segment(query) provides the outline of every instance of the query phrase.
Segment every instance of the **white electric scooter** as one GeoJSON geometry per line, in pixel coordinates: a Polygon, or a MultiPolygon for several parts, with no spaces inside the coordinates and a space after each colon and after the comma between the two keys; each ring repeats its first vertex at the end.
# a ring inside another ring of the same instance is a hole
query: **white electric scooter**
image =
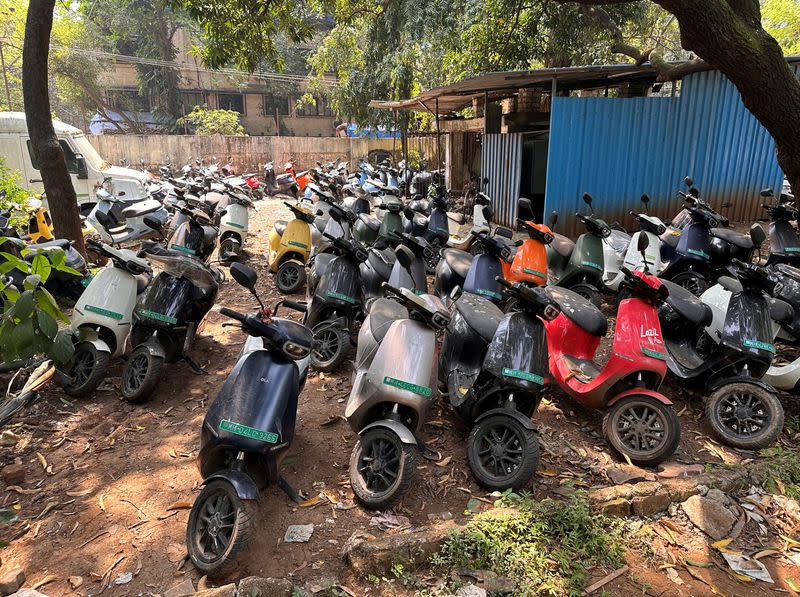
{"type": "Polygon", "coordinates": [[[220,205],[222,212],[219,223],[219,260],[225,262],[238,259],[248,234],[249,212],[249,207],[255,207],[252,201],[241,192],[226,184],[225,198],[220,205]]]}
{"type": "Polygon", "coordinates": [[[463,237],[458,237],[458,228],[463,222],[463,218],[458,214],[447,213],[450,236],[446,244],[448,248],[453,248],[469,252],[472,246],[483,246],[478,243],[474,243],[475,234],[490,233],[491,220],[492,212],[491,199],[483,193],[478,193],[475,198],[473,208],[473,224],[469,232],[463,237]]]}
{"type": "Polygon", "coordinates": [[[625,276],[621,270],[622,266],[632,271],[643,271],[645,267],[645,260],[649,272],[658,275],[664,267],[660,254],[659,248],[661,244],[660,236],[666,231],[666,225],[658,217],[647,215],[647,206],[650,200],[647,195],[642,195],[641,200],[644,206],[644,213],[635,214],[632,210],[630,214],[636,219],[640,230],[630,237],[613,229],[611,235],[603,240],[604,262],[603,285],[613,291],[617,291],[625,276]],[[644,255],[637,250],[639,237],[642,233],[648,237],[648,249],[644,255]]]}
{"type": "MultiPolygon", "coordinates": [[[[770,271],[779,278],[780,290],[779,296],[791,307],[791,312],[784,320],[779,322],[773,317],[773,329],[775,338],[789,344],[800,345],[800,269],[788,264],[779,264],[770,267],[770,271]]],[[[790,362],[779,364],[773,363],[768,370],[763,379],[777,389],[794,393],[800,393],[800,356],[790,362]]]]}
{"type": "Polygon", "coordinates": [[[113,195],[101,187],[96,193],[98,201],[86,219],[99,235],[102,241],[109,244],[116,245],[136,240],[144,236],[152,234],[152,229],[144,223],[144,217],[149,216],[162,222],[166,223],[170,215],[161,202],[153,198],[149,198],[132,202],[122,199],[124,192],[118,195],[113,195]]]}
{"type": "Polygon", "coordinates": [[[139,257],[131,250],[117,248],[88,239],[87,244],[95,251],[111,260],[111,266],[102,269],[90,282],[76,303],[73,310],[71,326],[80,339],[75,348],[70,381],[62,387],[68,395],[79,397],[90,395],[105,378],[111,357],[119,357],[125,352],[127,339],[132,329],[133,313],[137,298],[147,287],[151,279],[152,270],[147,261],[139,257]]]}

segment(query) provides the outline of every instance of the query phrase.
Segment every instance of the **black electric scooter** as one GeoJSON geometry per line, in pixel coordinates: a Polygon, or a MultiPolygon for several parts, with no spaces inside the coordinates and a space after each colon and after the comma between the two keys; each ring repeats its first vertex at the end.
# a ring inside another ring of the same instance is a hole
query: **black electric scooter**
{"type": "Polygon", "coordinates": [[[434,281],[435,293],[443,300],[448,297],[455,287],[461,287],[466,292],[482,296],[495,303],[500,303],[503,298],[500,285],[496,280],[503,277],[502,261],[509,263],[512,255],[511,249],[505,241],[503,235],[498,235],[497,229],[494,236],[471,231],[475,241],[483,247],[483,252],[473,257],[470,253],[453,249],[447,249],[442,252],[442,258],[436,268],[434,281]]]}
{"type": "Polygon", "coordinates": [[[399,243],[394,250],[388,248],[381,251],[373,247],[369,251],[368,260],[360,265],[364,302],[383,296],[382,284],[387,281],[390,286],[397,288],[406,288],[413,291],[418,295],[427,293],[426,261],[430,258],[434,250],[422,239],[404,233],[392,235],[392,239],[399,243]]]}
{"type": "Polygon", "coordinates": [[[275,483],[295,502],[301,501],[301,496],[283,479],[278,469],[293,440],[299,394],[305,384],[313,338],[311,331],[299,323],[276,317],[281,305],[301,311],[306,310],[304,305],[285,300],[278,302],[272,311],[265,308],[255,291],[256,273],[246,266],[236,263],[230,267],[233,278],[253,293],[261,307],[258,313],[245,315],[224,307],[219,312],[239,322],[235,325],[249,334],[237,362],[209,409],[203,422],[198,463],[204,486],[193,505],[187,523],[186,545],[192,563],[201,573],[213,578],[225,576],[234,569],[236,557],[244,551],[255,532],[256,501],[260,491],[275,483]]]}
{"type": "Polygon", "coordinates": [[[536,431],[531,418],[538,406],[543,388],[549,376],[547,342],[544,326],[539,318],[554,319],[560,311],[546,295],[543,288],[530,288],[521,283],[512,284],[498,276],[497,281],[516,302],[518,311],[505,314],[488,299],[466,292],[454,291],[455,303],[440,351],[438,379],[440,392],[446,392],[451,406],[464,420],[473,424],[466,448],[471,471],[481,485],[492,490],[518,489],[527,485],[537,468],[539,452],[536,431]]]}
{"type": "Polygon", "coordinates": [[[743,449],[757,449],[771,444],[780,433],[783,425],[783,410],[774,388],[761,379],[770,366],[775,352],[768,294],[775,291],[775,279],[758,266],[734,260],[733,267],[739,280],[727,276],[719,277],[718,284],[731,295],[721,328],[717,331],[718,339],[703,338],[704,330],[698,338],[698,329],[703,330],[712,324],[713,312],[711,307],[686,289],[670,281],[662,280],[670,295],[659,307],[659,315],[670,373],[704,393],[706,418],[713,430],[724,443],[743,449]]]}
{"type": "MultiPolygon", "coordinates": [[[[780,263],[787,263],[795,266],[800,265],[800,241],[796,230],[792,223],[797,221],[800,214],[795,204],[794,198],[787,194],[781,193],[776,204],[761,204],[771,219],[767,232],[770,243],[770,253],[767,261],[769,265],[780,263]]],[[[774,194],[772,188],[761,190],[761,196],[765,198],[773,198],[774,194]]]]}

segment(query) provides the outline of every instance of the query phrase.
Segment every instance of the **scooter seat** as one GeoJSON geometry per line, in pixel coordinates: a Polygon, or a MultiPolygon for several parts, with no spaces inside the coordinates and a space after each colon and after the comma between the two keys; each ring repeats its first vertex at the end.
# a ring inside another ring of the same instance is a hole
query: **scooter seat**
{"type": "Polygon", "coordinates": [[[601,337],[605,336],[608,330],[608,322],[605,316],[597,307],[588,300],[571,290],[555,286],[548,286],[545,291],[548,297],[556,303],[564,315],[583,330],[594,336],[601,337]]]}
{"type": "Polygon", "coordinates": [[[377,233],[380,230],[381,222],[380,220],[368,214],[364,213],[360,213],[358,217],[368,228],[377,233]]]}
{"type": "Polygon", "coordinates": [[[574,241],[565,236],[555,233],[553,235],[553,240],[550,245],[558,254],[564,257],[569,257],[574,249],[575,245],[574,241]]]}
{"type": "Polygon", "coordinates": [[[451,248],[443,250],[442,257],[448,266],[461,278],[466,278],[467,275],[472,263],[473,257],[471,254],[461,250],[451,248]]]}
{"type": "Polygon", "coordinates": [[[773,267],[779,273],[791,278],[796,281],[800,283],[800,269],[794,266],[787,264],[778,264],[773,267]]]}
{"type": "Polygon", "coordinates": [[[710,233],[715,237],[730,243],[737,247],[748,250],[753,248],[753,242],[751,236],[728,228],[710,228],[710,233]]]}
{"type": "Polygon", "coordinates": [[[389,280],[394,263],[394,251],[388,250],[380,251],[376,249],[370,249],[368,257],[368,263],[375,271],[379,277],[385,280],[389,280]]]}
{"type": "Polygon", "coordinates": [[[490,301],[477,295],[465,292],[461,296],[456,303],[456,309],[464,318],[467,324],[487,342],[491,341],[504,315],[502,311],[490,301]]]}
{"type": "Polygon", "coordinates": [[[416,214],[413,218],[413,226],[421,228],[427,228],[428,224],[428,217],[420,214],[416,214]]]}
{"type": "Polygon", "coordinates": [[[713,318],[713,314],[710,307],[704,303],[696,296],[686,289],[668,280],[661,279],[661,283],[667,287],[669,294],[666,300],[667,304],[690,323],[699,327],[704,327],[710,324],[713,318]]]}
{"type": "Polygon", "coordinates": [[[379,297],[373,301],[370,307],[368,317],[370,324],[370,329],[376,341],[380,343],[388,331],[392,323],[399,320],[409,318],[409,314],[407,308],[396,301],[383,297],[379,297]]]}
{"type": "Polygon", "coordinates": [[[215,209],[219,206],[219,204],[225,200],[226,196],[218,192],[210,191],[204,195],[202,201],[206,204],[215,209]]]}
{"type": "Polygon", "coordinates": [[[274,223],[274,227],[278,235],[281,236],[283,235],[286,229],[288,222],[283,220],[279,220],[274,223]]]}
{"type": "Polygon", "coordinates": [[[52,240],[43,242],[29,245],[29,248],[33,249],[54,247],[59,248],[65,250],[69,247],[70,241],[66,239],[54,239],[52,240]]]}
{"type": "Polygon", "coordinates": [[[769,298],[769,306],[770,318],[774,321],[782,325],[790,324],[794,318],[794,308],[788,303],[780,299],[773,298],[769,298]]]}

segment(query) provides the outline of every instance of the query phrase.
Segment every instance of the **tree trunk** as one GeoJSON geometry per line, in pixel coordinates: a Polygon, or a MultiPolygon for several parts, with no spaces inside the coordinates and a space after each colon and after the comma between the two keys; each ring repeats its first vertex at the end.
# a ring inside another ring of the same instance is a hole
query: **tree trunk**
{"type": "Polygon", "coordinates": [[[692,51],[725,74],[738,89],[744,104],[775,139],[778,160],[796,196],[800,196],[800,82],[787,64],[779,44],[761,27],[759,0],[721,0],[698,2],[691,0],[658,0],[659,4],[677,17],[680,26],[682,45],[692,51]]]}
{"type": "Polygon", "coordinates": [[[32,147],[37,156],[44,187],[56,236],[74,241],[75,248],[85,256],[86,252],[82,235],[77,197],[66,164],[64,155],[55,133],[51,118],[48,83],[48,58],[55,0],[30,0],[26,23],[23,51],[23,95],[27,126],[32,147]]]}

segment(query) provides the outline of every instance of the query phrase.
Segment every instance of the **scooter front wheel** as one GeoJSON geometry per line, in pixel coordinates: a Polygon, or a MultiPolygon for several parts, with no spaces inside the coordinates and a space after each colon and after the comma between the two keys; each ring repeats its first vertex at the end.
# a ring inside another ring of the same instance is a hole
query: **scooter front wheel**
{"type": "Polygon", "coordinates": [[[279,267],[276,273],[275,278],[276,285],[280,292],[284,294],[294,294],[298,292],[306,282],[306,273],[305,268],[298,263],[293,261],[285,261],[279,267]]]}
{"type": "Polygon", "coordinates": [[[716,435],[726,444],[741,449],[752,450],[766,447],[774,442],[780,434],[784,424],[784,410],[781,403],[775,394],[754,384],[742,383],[732,383],[721,386],[705,400],[705,411],[706,419],[716,435]]]}
{"type": "Polygon", "coordinates": [[[689,270],[676,275],[672,280],[672,282],[684,288],[696,296],[700,296],[708,287],[708,283],[704,277],[693,271],[689,270]]]}
{"type": "Polygon", "coordinates": [[[644,395],[634,395],[625,398],[614,404],[603,418],[603,432],[607,440],[615,451],[622,455],[627,455],[633,464],[644,466],[652,466],[670,457],[676,449],[680,440],[680,422],[674,408],[650,396],[644,395]]]}
{"type": "Polygon", "coordinates": [[[158,382],[163,367],[164,359],[151,353],[146,346],[140,346],[133,351],[122,372],[121,389],[123,396],[130,403],[141,403],[148,399],[158,382]]]}
{"type": "Polygon", "coordinates": [[[90,395],[104,380],[109,366],[110,356],[108,352],[100,351],[92,344],[88,342],[81,342],[76,346],[73,357],[72,366],[70,370],[71,380],[63,386],[64,393],[74,397],[84,397],[90,395]]]}
{"type": "Polygon", "coordinates": [[[186,545],[192,564],[202,573],[211,578],[225,577],[236,568],[235,557],[246,549],[252,533],[253,521],[256,511],[256,503],[252,500],[241,500],[230,483],[222,479],[214,479],[205,486],[195,501],[189,515],[187,526],[186,545]]]}
{"type": "Polygon", "coordinates": [[[220,242],[219,255],[220,260],[224,262],[235,260],[238,256],[241,249],[241,245],[238,239],[231,237],[229,237],[224,239],[220,242]]]}
{"type": "Polygon", "coordinates": [[[598,308],[602,308],[602,299],[598,289],[588,284],[577,284],[569,288],[569,289],[590,301],[595,306],[598,308]]]}
{"type": "Polygon", "coordinates": [[[352,489],[357,500],[370,509],[381,510],[388,507],[398,500],[408,489],[415,471],[415,462],[413,446],[403,443],[397,435],[388,429],[379,427],[368,430],[360,438],[353,450],[350,461],[349,473],[352,489]]]}
{"type": "Polygon", "coordinates": [[[538,439],[535,431],[526,427],[513,417],[500,414],[495,414],[480,421],[472,430],[469,437],[467,455],[470,469],[480,484],[487,489],[494,490],[518,489],[526,486],[535,473],[539,462],[539,448],[538,439]]]}
{"type": "Polygon", "coordinates": [[[323,323],[318,326],[313,330],[314,336],[314,348],[311,354],[311,366],[317,370],[328,373],[335,370],[344,360],[346,355],[350,340],[348,333],[342,330],[323,323]]]}

